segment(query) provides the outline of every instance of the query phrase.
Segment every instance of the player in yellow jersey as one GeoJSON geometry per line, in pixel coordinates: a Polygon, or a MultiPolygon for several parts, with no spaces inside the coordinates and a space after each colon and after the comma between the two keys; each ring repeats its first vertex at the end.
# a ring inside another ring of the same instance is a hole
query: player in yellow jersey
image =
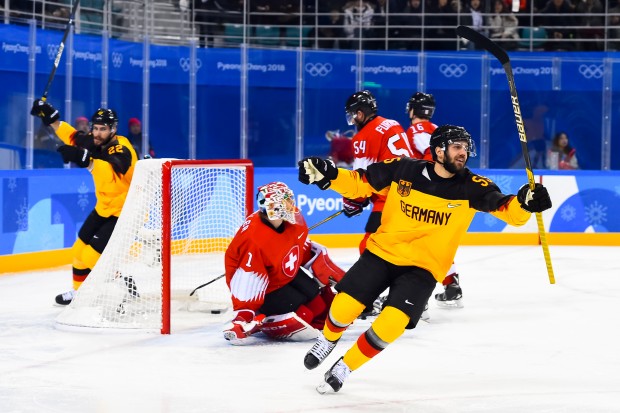
{"type": "Polygon", "coordinates": [[[79,131],[69,124],[60,120],[59,112],[45,100],[34,101],[31,115],[41,118],[44,124],[53,127],[57,135],[64,143],[57,150],[62,156],[65,163],[73,162],[78,166],[89,170],[93,177],[97,202],[94,209],[85,220],[78,233],[78,238],[72,247],[73,263],[73,288],[67,292],[56,296],[55,300],[58,305],[68,305],[72,300],[76,291],[92,270],[106,246],[113,231],[122,208],[130,185],[137,157],[136,153],[128,139],[122,136],[116,135],[118,122],[117,114],[112,110],[101,108],[96,111],[91,118],[90,132],[79,131]]]}
{"type": "Polygon", "coordinates": [[[299,180],[306,184],[314,183],[322,189],[330,187],[344,197],[351,198],[368,197],[372,194],[385,194],[386,198],[380,227],[368,239],[366,250],[335,287],[338,292],[331,305],[323,331],[304,359],[304,366],[309,369],[316,368],[331,352],[346,329],[379,294],[389,287],[389,293],[382,310],[370,327],[343,356],[327,372],[317,390],[322,393],[339,391],[349,374],[378,354],[399,337],[406,329],[415,327],[437,282],[442,282],[451,266],[461,239],[466,232],[477,211],[488,212],[511,225],[518,226],[525,224],[533,212],[541,212],[551,207],[551,200],[547,191],[540,183],[532,191],[526,183],[518,192],[517,196],[503,194],[491,180],[473,173],[465,167],[468,158],[475,155],[474,143],[469,133],[462,127],[444,124],[431,134],[430,147],[433,161],[404,158],[389,159],[369,165],[367,169],[351,171],[336,168],[331,161],[325,161],[319,158],[307,158],[299,162],[299,180]]]}

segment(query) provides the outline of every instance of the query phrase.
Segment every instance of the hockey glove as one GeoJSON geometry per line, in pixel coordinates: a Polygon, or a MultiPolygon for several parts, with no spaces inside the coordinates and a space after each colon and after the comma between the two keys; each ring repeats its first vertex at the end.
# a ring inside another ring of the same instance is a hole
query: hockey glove
{"type": "Polygon", "coordinates": [[[38,100],[33,103],[33,106],[30,112],[31,115],[41,118],[43,123],[48,126],[58,120],[60,116],[59,111],[50,104],[43,100],[38,100]]]}
{"type": "Polygon", "coordinates": [[[239,310],[233,320],[227,324],[223,332],[224,338],[232,344],[236,345],[243,344],[243,340],[260,330],[264,315],[260,315],[254,318],[254,312],[250,310],[239,310]]]}
{"type": "Polygon", "coordinates": [[[74,162],[80,167],[84,168],[90,166],[90,155],[89,150],[69,145],[61,145],[57,150],[62,156],[64,163],[74,162]]]}
{"type": "Polygon", "coordinates": [[[529,212],[536,213],[542,212],[552,207],[551,199],[546,188],[541,183],[536,183],[534,190],[531,190],[528,183],[524,185],[518,190],[517,199],[523,209],[529,212]]]}
{"type": "Polygon", "coordinates": [[[370,202],[368,198],[362,199],[358,199],[354,200],[343,197],[343,210],[345,215],[350,218],[362,214],[363,210],[370,202]]]}
{"type": "Polygon", "coordinates": [[[299,170],[299,181],[305,184],[313,184],[313,183],[323,190],[327,189],[331,184],[331,180],[335,179],[338,175],[338,169],[331,160],[326,160],[316,157],[310,157],[298,162],[299,170]]]}

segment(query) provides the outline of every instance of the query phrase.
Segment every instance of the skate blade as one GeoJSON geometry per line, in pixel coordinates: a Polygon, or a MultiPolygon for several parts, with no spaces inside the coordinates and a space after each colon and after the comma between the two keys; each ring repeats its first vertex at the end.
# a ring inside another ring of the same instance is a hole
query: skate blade
{"type": "Polygon", "coordinates": [[[441,308],[453,309],[462,308],[464,307],[463,299],[462,298],[457,300],[441,301],[436,300],[437,306],[441,308]]]}
{"type": "Polygon", "coordinates": [[[334,390],[327,382],[323,382],[323,383],[316,387],[317,392],[322,395],[332,393],[332,394],[336,392],[334,390]]]}

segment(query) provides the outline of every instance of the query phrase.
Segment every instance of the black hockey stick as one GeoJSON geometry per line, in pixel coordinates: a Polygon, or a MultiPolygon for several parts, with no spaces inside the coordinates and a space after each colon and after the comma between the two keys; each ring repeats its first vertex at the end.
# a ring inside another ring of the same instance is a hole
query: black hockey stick
{"type": "MultiPolygon", "coordinates": [[[[508,80],[514,114],[524,160],[529,185],[532,190],[535,188],[535,181],[528,149],[527,146],[527,139],[513,74],[509,56],[506,51],[493,41],[471,28],[463,25],[457,27],[456,31],[457,35],[473,42],[476,46],[489,52],[501,63],[506,74],[508,80]]],[[[543,222],[542,213],[535,213],[540,241],[542,246],[550,283],[555,285],[555,279],[543,222]]]]}
{"type": "MultiPolygon", "coordinates": [[[[340,210],[335,213],[331,215],[319,222],[308,228],[309,231],[314,229],[315,228],[332,219],[344,212],[343,210],[340,210]]],[[[226,274],[222,274],[209,281],[208,282],[197,287],[190,293],[190,296],[194,296],[193,295],[197,290],[207,286],[212,283],[224,277],[225,275],[226,274]]]]}
{"type": "Polygon", "coordinates": [[[47,84],[41,97],[41,100],[46,101],[48,92],[50,88],[59,64],[62,55],[65,47],[65,42],[71,27],[74,23],[75,14],[80,0],[74,0],[72,7],[71,13],[67,24],[54,61],[54,65],[48,79],[47,84]]]}

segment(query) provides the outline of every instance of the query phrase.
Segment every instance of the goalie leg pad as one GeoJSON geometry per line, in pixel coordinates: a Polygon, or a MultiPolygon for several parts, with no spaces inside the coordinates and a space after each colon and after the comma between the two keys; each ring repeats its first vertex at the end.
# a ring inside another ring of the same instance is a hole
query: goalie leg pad
{"type": "Polygon", "coordinates": [[[300,341],[304,341],[316,339],[318,336],[319,332],[302,319],[294,312],[284,314],[269,316],[264,319],[260,330],[267,336],[273,339],[281,340],[300,341]]]}

